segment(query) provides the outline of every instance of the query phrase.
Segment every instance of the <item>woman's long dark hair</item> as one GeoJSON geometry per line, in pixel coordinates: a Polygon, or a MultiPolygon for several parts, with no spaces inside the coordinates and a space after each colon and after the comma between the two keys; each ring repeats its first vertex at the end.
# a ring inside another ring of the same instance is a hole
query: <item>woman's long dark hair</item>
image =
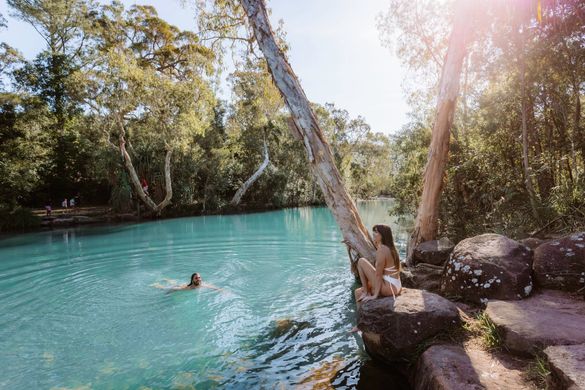
{"type": "Polygon", "coordinates": [[[382,224],[377,224],[379,225],[374,225],[373,230],[377,232],[381,235],[382,239],[382,244],[386,246],[390,249],[393,258],[394,264],[397,270],[401,270],[401,265],[399,256],[397,251],[395,247],[391,229],[388,225],[382,224]]]}
{"type": "Polygon", "coordinates": [[[190,282],[188,285],[188,286],[192,286],[193,284],[193,277],[196,275],[198,275],[197,271],[196,273],[194,273],[191,275],[190,282]]]}

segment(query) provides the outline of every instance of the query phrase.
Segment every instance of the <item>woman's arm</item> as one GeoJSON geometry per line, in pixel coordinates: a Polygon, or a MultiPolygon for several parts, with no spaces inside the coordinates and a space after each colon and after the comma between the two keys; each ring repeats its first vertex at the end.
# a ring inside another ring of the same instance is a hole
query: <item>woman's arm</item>
{"type": "Polygon", "coordinates": [[[201,285],[203,286],[201,287],[206,287],[211,289],[219,291],[223,291],[223,289],[222,289],[210,284],[205,283],[201,285]]]}
{"type": "Polygon", "coordinates": [[[377,299],[379,295],[382,286],[383,280],[383,276],[385,261],[384,255],[381,249],[378,249],[376,253],[375,272],[375,279],[373,282],[373,288],[372,299],[377,299]]]}
{"type": "Polygon", "coordinates": [[[165,294],[169,294],[176,291],[184,290],[188,289],[188,285],[184,284],[185,285],[167,287],[166,290],[165,294]]]}

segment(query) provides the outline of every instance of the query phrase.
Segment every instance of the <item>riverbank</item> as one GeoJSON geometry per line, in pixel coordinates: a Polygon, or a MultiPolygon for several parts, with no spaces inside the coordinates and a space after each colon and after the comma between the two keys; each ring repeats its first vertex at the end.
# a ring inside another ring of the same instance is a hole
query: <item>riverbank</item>
{"type": "MultiPolygon", "coordinates": [[[[13,227],[6,226],[0,230],[0,236],[13,235],[50,229],[94,225],[98,226],[113,225],[121,223],[203,216],[220,215],[233,215],[266,212],[299,207],[325,207],[326,203],[314,203],[279,206],[268,204],[242,203],[236,207],[228,205],[222,208],[207,210],[203,210],[200,204],[190,206],[172,207],[163,210],[162,214],[157,216],[150,213],[142,207],[133,212],[116,212],[108,205],[96,205],[80,207],[53,209],[49,217],[44,209],[39,208],[35,209],[19,208],[26,217],[26,221],[22,222],[15,221],[13,227]]],[[[392,201],[391,197],[379,196],[368,199],[359,199],[355,202],[384,201],[392,201]]]]}
{"type": "Polygon", "coordinates": [[[229,207],[213,210],[202,210],[198,207],[184,207],[164,209],[162,214],[157,216],[141,208],[140,211],[122,213],[113,211],[112,207],[105,205],[53,209],[49,216],[44,209],[34,209],[18,208],[25,217],[18,217],[11,226],[5,226],[0,232],[0,236],[8,236],[57,228],[84,226],[98,226],[113,225],[121,223],[171,219],[178,218],[218,215],[230,215],[266,212],[296,207],[315,206],[326,206],[322,204],[312,204],[281,207],[270,205],[248,205],[244,204],[238,207],[229,207]]]}

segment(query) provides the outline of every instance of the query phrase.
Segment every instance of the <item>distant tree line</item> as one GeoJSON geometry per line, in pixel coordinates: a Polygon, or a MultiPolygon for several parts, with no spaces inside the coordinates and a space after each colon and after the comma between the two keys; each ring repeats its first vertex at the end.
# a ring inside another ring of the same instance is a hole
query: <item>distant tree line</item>
{"type": "MultiPolygon", "coordinates": [[[[154,214],[180,215],[216,212],[229,208],[235,194],[261,166],[268,150],[269,163],[242,196],[240,208],[282,207],[323,203],[323,197],[307,166],[303,149],[290,133],[290,116],[268,73],[265,62],[252,55],[242,55],[229,79],[233,101],[228,103],[218,98],[217,89],[224,48],[202,38],[201,34],[181,30],[160,18],[152,6],[135,6],[125,9],[121,3],[101,4],[83,0],[66,1],[44,0],[29,1],[9,0],[11,15],[32,25],[46,46],[33,60],[26,60],[17,49],[3,43],[0,49],[0,205],[6,215],[26,207],[60,206],[62,199],[78,196],[82,204],[111,205],[116,212],[135,211],[137,201],[154,214]],[[142,187],[143,179],[149,185],[146,192],[142,187]]],[[[315,103],[314,108],[334,152],[335,160],[352,195],[363,198],[389,193],[390,176],[386,168],[390,163],[390,138],[373,131],[362,117],[352,118],[348,112],[331,104],[320,106],[315,103]]],[[[2,17],[1,28],[10,28],[2,17]]]]}

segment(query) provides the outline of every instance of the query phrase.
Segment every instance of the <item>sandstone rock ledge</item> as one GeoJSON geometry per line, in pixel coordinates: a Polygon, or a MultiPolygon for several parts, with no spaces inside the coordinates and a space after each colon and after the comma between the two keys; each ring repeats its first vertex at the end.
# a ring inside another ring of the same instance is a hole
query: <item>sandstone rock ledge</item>
{"type": "Polygon", "coordinates": [[[391,297],[383,298],[366,302],[358,306],[358,328],[363,332],[362,337],[368,353],[379,360],[390,363],[404,360],[416,352],[420,344],[440,333],[459,325],[460,321],[457,306],[448,300],[428,291],[404,288],[401,294],[395,298],[391,297]]]}
{"type": "Polygon", "coordinates": [[[510,389],[521,390],[534,388],[534,386],[526,382],[522,375],[522,367],[508,359],[501,359],[477,347],[469,346],[464,347],[457,345],[434,345],[427,349],[419,358],[412,382],[414,390],[444,390],[459,389],[457,390],[510,389]]]}
{"type": "Polygon", "coordinates": [[[520,301],[490,301],[487,305],[485,312],[492,321],[501,329],[504,343],[511,352],[523,355],[530,355],[547,346],[579,344],[585,343],[585,301],[573,299],[567,294],[560,291],[546,290],[527,299],[520,301]]]}
{"type": "Polygon", "coordinates": [[[585,343],[580,345],[560,346],[547,347],[544,351],[554,373],[561,383],[559,384],[563,389],[576,390],[585,390],[585,343]]]}

